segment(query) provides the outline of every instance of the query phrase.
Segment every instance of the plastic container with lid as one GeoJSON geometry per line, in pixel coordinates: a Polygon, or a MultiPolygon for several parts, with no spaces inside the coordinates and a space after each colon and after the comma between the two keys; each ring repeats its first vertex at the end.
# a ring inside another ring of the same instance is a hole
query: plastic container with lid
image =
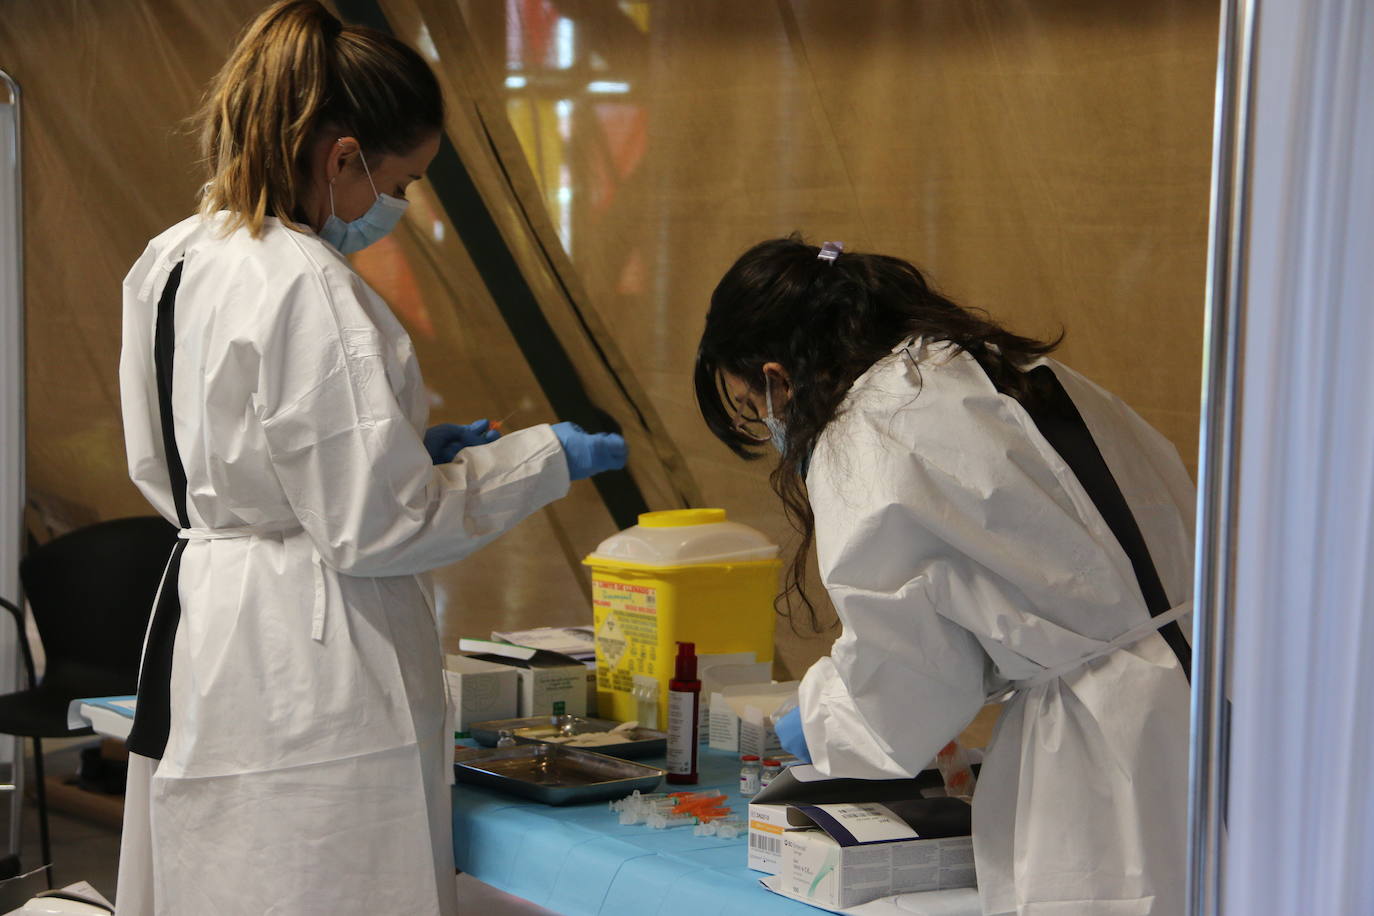
{"type": "Polygon", "coordinates": [[[695,643],[697,654],[753,652],[759,662],[773,660],[774,605],[781,563],[778,546],[756,529],[730,521],[722,509],[695,509],[641,514],[638,525],[607,539],[584,561],[592,575],[599,708],[601,715],[620,720],[645,720],[636,697],[650,695],[657,684],[659,727],[667,722],[668,682],[674,674],[675,645],[679,641],[695,643]]]}

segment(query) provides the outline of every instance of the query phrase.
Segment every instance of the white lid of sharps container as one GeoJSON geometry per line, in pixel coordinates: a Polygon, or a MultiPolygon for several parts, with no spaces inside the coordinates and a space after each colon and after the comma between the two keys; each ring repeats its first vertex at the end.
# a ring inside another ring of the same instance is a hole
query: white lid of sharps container
{"type": "Polygon", "coordinates": [[[672,567],[736,562],[766,561],[778,558],[781,549],[762,533],[746,525],[729,521],[724,509],[690,509],[647,513],[639,515],[639,524],[606,539],[586,561],[591,564],[604,560],[649,566],[672,567]]]}

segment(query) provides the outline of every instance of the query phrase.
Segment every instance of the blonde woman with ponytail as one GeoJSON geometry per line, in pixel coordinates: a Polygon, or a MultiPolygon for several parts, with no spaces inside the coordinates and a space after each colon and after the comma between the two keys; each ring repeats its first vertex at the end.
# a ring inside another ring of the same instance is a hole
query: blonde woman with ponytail
{"type": "Polygon", "coordinates": [[[499,436],[483,422],[425,430],[427,401],[411,343],[395,316],[343,257],[384,236],[402,218],[407,185],[421,177],[438,149],[444,105],[435,76],[413,49],[377,31],[343,25],[315,0],[275,3],[251,23],[208,91],[200,120],[209,176],[200,212],[154,238],[125,281],[121,389],[130,475],[157,510],[181,529],[149,624],[139,685],[117,897],[120,916],[450,915],[456,911],[449,786],[451,751],[440,645],[426,572],[472,553],[568,490],[570,480],[624,466],[624,441],[558,423],[499,436]]]}

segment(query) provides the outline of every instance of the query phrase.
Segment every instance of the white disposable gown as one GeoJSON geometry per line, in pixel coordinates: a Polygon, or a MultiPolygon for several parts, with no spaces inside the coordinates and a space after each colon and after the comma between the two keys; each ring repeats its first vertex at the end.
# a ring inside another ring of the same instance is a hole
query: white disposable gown
{"type": "MultiPolygon", "coordinates": [[[[1017,401],[998,393],[972,356],[947,344],[917,343],[908,348],[919,371],[900,349],[860,377],[818,444],[808,475],[821,574],[843,624],[843,635],[802,680],[801,701],[805,738],[819,770],[837,776],[877,779],[914,776],[972,720],[989,696],[1100,651],[1118,636],[1151,620],[1129,559],[1078,480],[1017,401]]],[[[1153,631],[1131,644],[1015,694],[1004,707],[981,773],[973,809],[976,866],[984,913],[1035,916],[1180,916],[1184,912],[1189,684],[1164,638],[1153,631]]],[[[1046,360],[1081,413],[1138,524],[1175,613],[1185,612],[1191,593],[1194,488],[1173,446],[1118,399],[1057,362],[1046,360]]]]}
{"type": "Polygon", "coordinates": [[[569,473],[559,442],[548,425],[520,431],[434,467],[420,439],[429,409],[410,339],[385,304],[329,244],[270,219],[258,240],[243,230],[219,238],[214,219],[191,218],[153,240],[125,280],[121,394],[131,476],[162,516],[176,520],[162,440],[153,354],[157,301],[176,262],[185,264],[176,304],[173,403],[175,438],[187,476],[191,525],[177,583],[181,605],[171,673],[171,727],[162,760],[131,759],[117,899],[119,916],[300,916],[304,914],[453,914],[457,908],[451,838],[451,744],[441,646],[425,572],[469,555],[569,489],[569,473]]]}

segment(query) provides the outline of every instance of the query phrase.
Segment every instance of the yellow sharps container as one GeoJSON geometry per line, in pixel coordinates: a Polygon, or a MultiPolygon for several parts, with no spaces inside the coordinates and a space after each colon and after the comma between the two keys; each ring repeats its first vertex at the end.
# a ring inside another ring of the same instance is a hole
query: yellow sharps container
{"type": "Polygon", "coordinates": [[[774,604],[780,570],[779,548],[757,530],[728,520],[724,509],[693,509],[642,514],[637,525],[606,540],[583,562],[591,569],[594,613],[599,715],[623,721],[636,720],[648,725],[656,709],[658,728],[666,726],[668,682],[673,676],[677,641],[695,642],[697,655],[752,652],[760,663],[773,660],[774,604]]]}

